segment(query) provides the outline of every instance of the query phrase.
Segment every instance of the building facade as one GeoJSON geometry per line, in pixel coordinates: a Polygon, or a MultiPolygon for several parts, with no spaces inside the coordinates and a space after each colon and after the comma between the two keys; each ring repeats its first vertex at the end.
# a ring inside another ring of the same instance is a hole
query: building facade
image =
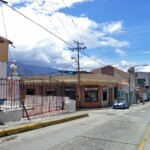
{"type": "Polygon", "coordinates": [[[6,78],[7,74],[7,69],[8,55],[8,50],[9,44],[12,44],[12,42],[5,38],[1,36],[0,37],[0,78],[6,78]]]}
{"type": "Polygon", "coordinates": [[[95,74],[104,74],[112,76],[118,79],[119,80],[121,81],[118,83],[117,98],[121,98],[125,99],[131,104],[137,103],[136,95],[135,90],[135,85],[136,77],[134,73],[131,73],[125,72],[110,65],[107,66],[93,70],[92,72],[95,74]]]}
{"type": "Polygon", "coordinates": [[[150,95],[150,73],[148,72],[136,72],[136,76],[137,80],[136,83],[137,81],[137,88],[138,86],[141,90],[141,93],[146,93],[149,97],[150,95]]]}
{"type": "Polygon", "coordinates": [[[77,101],[76,102],[77,109],[78,108],[98,108],[112,106],[117,97],[117,90],[119,81],[114,77],[108,75],[92,74],[80,74],[80,87],[78,84],[78,76],[77,74],[75,75],[62,75],[47,77],[43,77],[45,78],[40,80],[35,78],[33,82],[32,78],[30,81],[24,80],[25,82],[25,87],[26,95],[31,95],[56,96],[60,96],[69,97],[69,99],[77,101]],[[79,88],[80,90],[80,98],[79,95],[79,88]]]}

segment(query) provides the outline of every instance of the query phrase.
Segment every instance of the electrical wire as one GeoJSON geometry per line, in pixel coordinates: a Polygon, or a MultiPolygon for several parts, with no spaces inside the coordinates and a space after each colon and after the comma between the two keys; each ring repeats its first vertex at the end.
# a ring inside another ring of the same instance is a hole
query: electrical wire
{"type": "MultiPolygon", "coordinates": [[[[28,17],[19,12],[10,6],[6,4],[4,5],[6,5],[21,15],[35,24],[42,28],[46,31],[48,32],[59,39],[64,42],[68,45],[72,47],[74,47],[72,45],[65,41],[61,38],[55,34],[51,32],[39,24],[34,21],[28,17]]],[[[82,52],[82,53],[92,59],[101,64],[102,64],[101,62],[96,59],[92,57],[90,57],[86,54],[82,52]]],[[[103,65],[104,65],[105,64],[103,64],[103,65]]]]}
{"type": "Polygon", "coordinates": [[[58,19],[62,25],[66,32],[68,36],[71,40],[72,41],[73,41],[71,36],[69,32],[65,26],[62,20],[59,16],[53,5],[54,4],[50,1],[52,0],[49,0],[49,2],[53,10],[56,14],[58,19]]]}
{"type": "MultiPolygon", "coordinates": [[[[3,7],[2,3],[0,3],[1,5],[1,10],[3,22],[5,33],[5,37],[8,39],[6,26],[5,19],[3,11],[3,7]]],[[[8,49],[9,53],[9,57],[11,62],[12,62],[12,57],[10,49],[8,49]]]]}
{"type": "Polygon", "coordinates": [[[19,14],[30,21],[38,26],[47,32],[54,36],[68,45],[72,47],[74,46],[72,45],[60,37],[55,34],[44,27],[38,23],[28,17],[15,9],[7,4],[5,2],[4,4],[19,14]]]}
{"type": "MultiPolygon", "coordinates": [[[[86,35],[87,34],[81,33],[83,34],[80,33],[78,28],[77,25],[76,25],[74,20],[72,16],[71,15],[67,16],[71,19],[71,21],[75,28],[77,32],[77,33],[79,36],[82,42],[83,41],[85,43],[87,43],[92,46],[94,46],[90,43],[92,43],[91,40],[93,40],[86,35]]],[[[65,0],[63,0],[64,6],[66,8],[67,12],[68,15],[69,13],[68,12],[68,8],[65,2],[65,0]]]]}
{"type": "MultiPolygon", "coordinates": [[[[49,11],[44,7],[42,7],[40,3],[36,0],[37,3],[44,13],[45,16],[47,16],[46,12],[47,11],[49,11]],[[46,11],[45,11],[45,10],[46,10],[46,11]]],[[[53,27],[56,31],[59,36],[61,37],[59,32],[56,27],[55,27],[53,23],[50,19],[49,17],[48,19],[50,23],[51,23],[53,27]]]]}
{"type": "MultiPolygon", "coordinates": [[[[72,16],[68,15],[70,16],[66,16],[70,19],[71,19],[71,21],[75,28],[77,32],[77,33],[79,36],[81,40],[82,41],[83,41],[82,36],[80,34],[80,32],[79,32],[74,20],[72,16]]],[[[68,8],[65,2],[65,0],[63,0],[63,3],[64,5],[67,10],[67,15],[68,13],[68,8]]]]}
{"type": "Polygon", "coordinates": [[[3,10],[3,6],[1,2],[1,10],[3,23],[4,28],[5,32],[5,36],[7,37],[7,34],[5,21],[3,10]]]}

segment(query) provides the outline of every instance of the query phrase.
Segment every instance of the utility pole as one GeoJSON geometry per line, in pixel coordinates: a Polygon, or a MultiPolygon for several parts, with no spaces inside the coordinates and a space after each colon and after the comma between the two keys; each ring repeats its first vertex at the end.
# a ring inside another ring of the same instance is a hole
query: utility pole
{"type": "Polygon", "coordinates": [[[76,44],[77,45],[76,48],[71,48],[69,49],[75,51],[76,49],[77,53],[77,61],[76,59],[77,63],[78,79],[78,89],[77,87],[78,91],[78,95],[77,99],[79,103],[79,108],[81,108],[82,107],[81,102],[81,90],[80,86],[81,82],[80,73],[80,51],[86,49],[85,45],[84,47],[82,47],[80,46],[84,44],[82,43],[77,42],[79,41],[74,41],[76,44]]]}
{"type": "MultiPolygon", "coordinates": [[[[133,67],[135,66],[131,67],[128,69],[129,77],[129,107],[131,103],[131,72],[133,76],[134,73],[135,75],[135,67],[133,67]]],[[[133,82],[132,85],[133,86],[133,82]]],[[[132,88],[133,88],[134,87],[132,87],[132,88]]]]}
{"type": "Polygon", "coordinates": [[[129,107],[130,105],[131,97],[130,92],[131,94],[130,89],[131,85],[130,87],[131,84],[130,83],[131,78],[130,80],[130,71],[129,74],[129,107]]]}

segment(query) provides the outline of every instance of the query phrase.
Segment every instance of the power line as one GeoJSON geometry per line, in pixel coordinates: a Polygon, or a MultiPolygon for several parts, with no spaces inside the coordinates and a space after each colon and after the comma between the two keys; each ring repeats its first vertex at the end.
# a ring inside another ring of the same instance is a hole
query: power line
{"type": "MultiPolygon", "coordinates": [[[[1,4],[1,9],[3,22],[5,33],[5,37],[8,39],[6,25],[4,16],[2,3],[1,4]]],[[[10,49],[8,49],[9,53],[10,60],[12,63],[12,58],[10,49]]],[[[1,2],[8,4],[6,3],[8,2],[3,1],[1,2]]],[[[14,47],[13,44],[12,46],[14,47]]]]}
{"type": "MultiPolygon", "coordinates": [[[[45,11],[45,10],[49,11],[44,7],[42,8],[41,4],[36,0],[37,3],[44,13],[45,16],[47,16],[46,12],[45,11]]],[[[55,27],[53,23],[50,19],[49,17],[48,19],[50,23],[51,23],[53,27],[56,31],[59,36],[60,36],[60,34],[56,27],[55,27]]]]}
{"type": "Polygon", "coordinates": [[[3,10],[2,6],[3,7],[1,2],[1,10],[3,23],[5,32],[5,36],[7,37],[7,34],[5,21],[3,10]]]}
{"type": "MultiPolygon", "coordinates": [[[[79,32],[77,27],[72,16],[66,16],[68,17],[72,20],[71,21],[75,28],[81,40],[83,41],[82,37],[79,32]]],[[[68,8],[65,2],[65,0],[63,0],[64,5],[67,10],[68,10],[68,8]]],[[[67,12],[67,14],[68,14],[68,13],[67,12]]]]}
{"type": "Polygon", "coordinates": [[[54,36],[68,45],[72,47],[74,47],[72,45],[60,37],[55,34],[44,27],[38,23],[31,19],[25,15],[21,13],[12,7],[7,4],[7,3],[2,0],[0,0],[0,2],[4,2],[2,3],[4,4],[19,14],[30,21],[43,29],[47,32],[54,36]]]}
{"type": "MultiPolygon", "coordinates": [[[[94,46],[90,43],[93,43],[91,41],[92,39],[88,39],[90,38],[86,35],[82,33],[81,35],[78,29],[72,16],[68,15],[70,16],[66,16],[70,19],[71,19],[72,23],[74,26],[79,36],[82,41],[86,41],[86,43],[87,43],[92,46],[94,46]],[[83,34],[83,35],[82,36],[82,34],[83,34]],[[86,39],[85,40],[85,38],[86,38],[86,39]]],[[[63,0],[64,5],[67,11],[67,15],[68,13],[68,8],[65,2],[65,0],[63,0]]],[[[109,56],[105,54],[105,55],[109,57],[110,60],[110,56],[109,56]]],[[[92,60],[96,60],[96,61],[98,60],[94,59],[92,60]]],[[[93,41],[94,41],[95,40],[93,40],[93,41]]],[[[86,55],[86,54],[85,53],[85,55],[86,55]]]]}
{"type": "Polygon", "coordinates": [[[82,54],[95,61],[99,63],[99,64],[106,65],[104,64],[98,60],[90,56],[82,51],[81,52],[82,54]]]}
{"type": "Polygon", "coordinates": [[[61,23],[63,26],[65,30],[68,35],[68,36],[71,40],[72,41],[71,35],[70,34],[64,24],[62,20],[59,16],[52,3],[51,0],[49,0],[49,2],[53,10],[56,14],[58,19],[61,23]]]}
{"type": "MultiPolygon", "coordinates": [[[[91,41],[92,39],[87,36],[86,34],[82,33],[83,34],[80,33],[78,28],[77,25],[76,25],[74,20],[72,16],[71,15],[67,16],[67,17],[71,19],[71,21],[75,28],[77,32],[77,33],[82,41],[87,43],[92,46],[93,46],[91,43],[91,41]]],[[[65,2],[65,0],[63,0],[64,5],[67,10],[67,15],[68,13],[68,8],[65,2]]],[[[93,40],[93,41],[94,41],[95,40],[93,40]]]]}

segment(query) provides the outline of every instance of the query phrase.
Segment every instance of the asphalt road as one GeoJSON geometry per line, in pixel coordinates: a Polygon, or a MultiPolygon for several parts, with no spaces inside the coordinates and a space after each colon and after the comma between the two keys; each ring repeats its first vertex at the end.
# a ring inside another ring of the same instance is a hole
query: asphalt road
{"type": "Polygon", "coordinates": [[[137,105],[125,110],[119,110],[108,109],[102,110],[88,110],[90,116],[84,118],[63,123],[47,127],[10,136],[1,138],[0,141],[0,150],[60,150],[143,150],[145,145],[145,150],[150,150],[149,143],[144,142],[147,140],[149,142],[150,136],[148,132],[150,120],[150,102],[144,105],[140,104],[137,105]]]}

